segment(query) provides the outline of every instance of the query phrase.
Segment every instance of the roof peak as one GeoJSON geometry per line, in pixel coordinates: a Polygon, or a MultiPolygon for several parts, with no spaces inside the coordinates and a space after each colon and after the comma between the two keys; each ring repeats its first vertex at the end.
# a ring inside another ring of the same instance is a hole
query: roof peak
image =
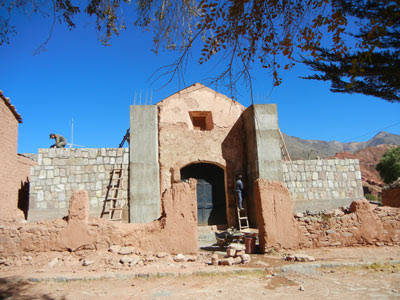
{"type": "Polygon", "coordinates": [[[197,82],[195,83],[190,85],[170,95],[159,101],[154,105],[156,105],[163,102],[164,101],[177,94],[185,93],[189,93],[200,89],[206,89],[223,96],[224,97],[238,104],[244,106],[237,101],[229,97],[224,94],[213,89],[201,83],[197,82]]]}
{"type": "Polygon", "coordinates": [[[4,95],[1,89],[0,92],[0,99],[2,99],[6,105],[6,107],[7,105],[19,123],[22,123],[22,119],[21,115],[17,113],[15,106],[11,104],[11,102],[9,98],[4,96],[4,95]]]}

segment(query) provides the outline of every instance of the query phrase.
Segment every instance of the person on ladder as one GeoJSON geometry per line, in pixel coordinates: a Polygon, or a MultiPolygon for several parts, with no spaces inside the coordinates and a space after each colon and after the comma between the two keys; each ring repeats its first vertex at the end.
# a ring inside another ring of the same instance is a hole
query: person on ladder
{"type": "Polygon", "coordinates": [[[243,205],[243,186],[242,175],[239,175],[237,180],[236,183],[236,191],[238,202],[238,207],[240,210],[244,210],[243,205]]]}

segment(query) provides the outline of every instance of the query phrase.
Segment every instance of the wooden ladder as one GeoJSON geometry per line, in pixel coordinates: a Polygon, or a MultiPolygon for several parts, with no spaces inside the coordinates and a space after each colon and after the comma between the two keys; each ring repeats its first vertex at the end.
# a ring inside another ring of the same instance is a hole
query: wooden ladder
{"type": "Polygon", "coordinates": [[[241,210],[238,208],[237,207],[238,219],[239,227],[239,231],[243,231],[241,230],[249,228],[249,224],[247,215],[245,209],[241,210]]]}
{"type": "Polygon", "coordinates": [[[278,131],[280,136],[281,142],[281,146],[280,146],[283,159],[283,160],[290,161],[291,161],[290,155],[287,148],[281,132],[279,128],[278,131]]]}
{"type": "Polygon", "coordinates": [[[114,167],[110,174],[110,179],[109,184],[107,187],[107,191],[104,202],[103,209],[101,216],[102,218],[106,214],[108,214],[108,219],[111,221],[122,222],[122,217],[123,211],[127,209],[127,203],[126,199],[123,195],[123,184],[124,180],[123,175],[124,175],[124,171],[121,164],[121,167],[119,168],[114,167]]]}

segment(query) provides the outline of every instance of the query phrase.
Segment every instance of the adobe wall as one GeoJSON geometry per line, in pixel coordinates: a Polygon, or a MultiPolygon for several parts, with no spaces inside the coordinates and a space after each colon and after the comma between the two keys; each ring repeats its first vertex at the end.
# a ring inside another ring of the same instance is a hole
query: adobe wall
{"type": "Polygon", "coordinates": [[[0,256],[14,256],[29,252],[69,251],[106,249],[112,245],[133,246],[144,251],[176,253],[198,254],[197,227],[197,214],[196,181],[192,180],[188,183],[182,183],[174,184],[172,188],[165,191],[162,196],[162,215],[160,219],[147,224],[133,224],[117,223],[93,217],[88,217],[89,205],[88,191],[75,192],[71,198],[71,204],[68,221],[57,219],[49,221],[28,222],[24,224],[19,223],[1,224],[0,229],[0,256]]]}
{"type": "Polygon", "coordinates": [[[290,162],[286,161],[283,162],[284,183],[289,190],[294,204],[294,209],[296,212],[329,210],[337,208],[341,206],[348,206],[352,201],[360,199],[364,197],[363,193],[360,168],[358,159],[333,159],[331,160],[299,160],[290,162]]]}
{"type": "Polygon", "coordinates": [[[9,210],[15,207],[14,199],[17,199],[17,194],[18,190],[16,187],[16,182],[15,177],[18,171],[18,168],[16,162],[17,158],[18,136],[18,120],[17,120],[4,100],[0,96],[0,166],[1,164],[0,173],[0,217],[4,210],[9,210]]]}
{"type": "Polygon", "coordinates": [[[243,173],[243,139],[241,114],[246,109],[240,104],[200,84],[196,84],[165,99],[157,104],[159,111],[159,153],[161,192],[170,187],[173,182],[180,182],[180,170],[188,164],[202,162],[214,164],[225,170],[225,183],[227,187],[227,218],[230,225],[235,225],[236,208],[234,187],[236,174],[243,173]],[[212,111],[213,130],[195,130],[189,114],[190,111],[212,111]]]}
{"type": "Polygon", "coordinates": [[[386,206],[396,207],[400,207],[400,186],[395,186],[397,187],[393,187],[385,189],[382,190],[382,204],[386,206]]]}
{"type": "Polygon", "coordinates": [[[324,247],[337,247],[371,245],[381,246],[386,245],[400,245],[400,208],[384,207],[379,207],[372,205],[365,199],[352,202],[349,210],[341,210],[337,209],[329,212],[312,213],[308,214],[297,213],[295,216],[289,212],[292,206],[292,202],[289,191],[281,182],[258,179],[255,183],[255,188],[259,227],[259,235],[261,251],[266,252],[272,249],[290,249],[324,247]]]}
{"type": "Polygon", "coordinates": [[[22,122],[20,115],[16,113],[15,107],[11,105],[10,100],[3,95],[1,91],[0,92],[0,175],[0,220],[11,220],[24,218],[23,210],[26,213],[28,200],[27,191],[30,171],[30,167],[36,164],[32,159],[17,155],[18,141],[18,123],[22,122]]]}
{"type": "Polygon", "coordinates": [[[257,179],[254,184],[255,201],[258,227],[259,231],[259,242],[261,251],[264,252],[271,248],[280,249],[296,248],[299,244],[298,229],[296,222],[293,215],[293,205],[287,188],[280,181],[272,181],[265,179],[257,179]]]}
{"type": "Polygon", "coordinates": [[[24,213],[24,218],[26,219],[28,214],[29,206],[29,198],[30,180],[30,176],[32,167],[36,166],[38,163],[29,158],[21,155],[17,155],[16,160],[17,171],[15,177],[15,182],[16,188],[18,192],[18,196],[16,199],[12,199],[11,204],[14,208],[19,210],[24,213]]]}
{"type": "Polygon", "coordinates": [[[350,211],[343,212],[339,210],[328,213],[322,213],[317,215],[303,216],[296,217],[300,232],[301,239],[299,247],[303,248],[360,246],[367,245],[386,246],[400,245],[400,208],[384,207],[380,207],[370,204],[366,199],[353,202],[350,207],[350,211]]]}
{"type": "Polygon", "coordinates": [[[106,193],[110,178],[110,173],[116,163],[119,168],[122,164],[124,171],[124,197],[127,197],[129,154],[128,148],[85,148],[81,149],[69,148],[53,148],[49,149],[39,149],[38,154],[38,165],[32,168],[30,179],[30,199],[28,217],[29,221],[61,218],[67,215],[69,199],[74,191],[83,190],[87,190],[89,194],[90,208],[91,215],[99,217],[101,213],[106,193]]]}

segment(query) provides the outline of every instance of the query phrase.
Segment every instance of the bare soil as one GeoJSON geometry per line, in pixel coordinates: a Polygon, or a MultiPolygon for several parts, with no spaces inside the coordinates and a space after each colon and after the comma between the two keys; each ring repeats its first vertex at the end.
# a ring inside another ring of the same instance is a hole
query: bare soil
{"type": "MultiPolygon", "coordinates": [[[[310,255],[316,258],[316,263],[339,262],[354,262],[358,263],[379,262],[370,266],[358,265],[353,267],[325,268],[297,273],[279,272],[279,267],[287,263],[282,258],[283,252],[270,255],[252,255],[252,260],[250,264],[238,267],[208,266],[207,264],[212,252],[202,252],[195,262],[174,262],[171,256],[148,261],[145,265],[130,267],[123,265],[110,253],[80,253],[76,254],[66,253],[51,253],[28,257],[8,259],[8,266],[1,264],[0,299],[45,299],[49,300],[74,299],[200,299],[257,299],[261,298],[276,299],[319,299],[323,298],[338,299],[348,298],[355,299],[400,299],[400,265],[393,262],[400,260],[400,247],[363,247],[357,248],[316,249],[296,252],[310,255]],[[105,274],[126,275],[125,278],[133,273],[140,274],[165,274],[159,277],[155,276],[150,278],[110,279],[89,280],[105,274]],[[30,282],[26,278],[56,279],[57,278],[81,278],[77,281],[59,282],[50,281],[30,282]],[[86,267],[81,265],[83,259],[95,261],[86,267]],[[58,263],[48,264],[56,258],[58,263]],[[81,280],[85,276],[89,279],[81,280]]],[[[295,263],[299,265],[308,263],[295,263]]]]}

